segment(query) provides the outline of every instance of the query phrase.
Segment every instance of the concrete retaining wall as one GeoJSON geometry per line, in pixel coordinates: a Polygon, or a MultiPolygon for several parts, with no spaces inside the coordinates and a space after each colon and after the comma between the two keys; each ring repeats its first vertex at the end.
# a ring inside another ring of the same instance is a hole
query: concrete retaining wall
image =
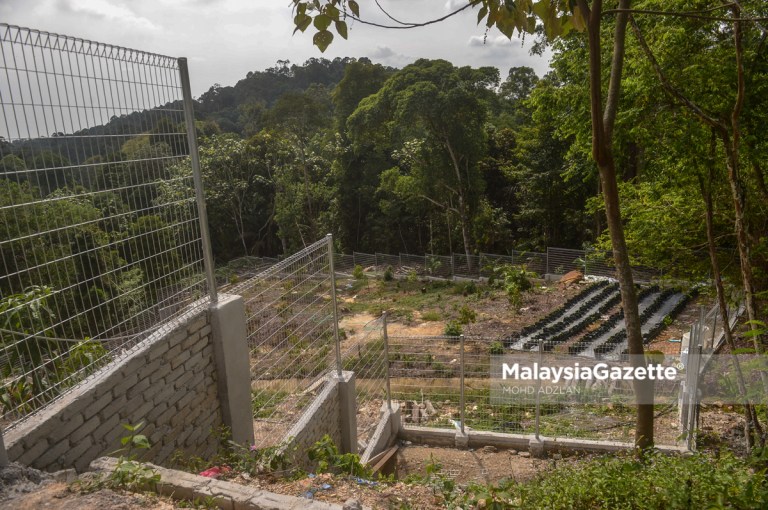
{"type": "Polygon", "coordinates": [[[305,410],[299,420],[287,433],[284,440],[286,452],[292,459],[296,466],[309,470],[314,469],[314,463],[310,461],[306,454],[309,448],[325,435],[329,435],[339,449],[341,453],[357,453],[357,433],[354,382],[354,374],[350,372],[343,372],[340,379],[335,373],[330,375],[320,393],[305,410]]]}
{"type": "Polygon", "coordinates": [[[379,422],[365,450],[361,456],[361,462],[365,464],[369,463],[371,459],[388,448],[394,445],[397,440],[401,425],[401,416],[399,406],[395,404],[390,411],[385,401],[382,407],[379,422]]]}
{"type": "Polygon", "coordinates": [[[141,433],[146,434],[153,446],[142,459],[162,464],[177,450],[205,457],[216,453],[218,442],[211,432],[222,425],[221,410],[217,393],[217,378],[209,313],[207,309],[196,309],[169,323],[133,348],[128,354],[102,370],[55,402],[4,434],[9,459],[43,470],[53,471],[73,467],[83,472],[91,461],[120,448],[120,438],[128,434],[122,424],[146,423],[141,433]]]}

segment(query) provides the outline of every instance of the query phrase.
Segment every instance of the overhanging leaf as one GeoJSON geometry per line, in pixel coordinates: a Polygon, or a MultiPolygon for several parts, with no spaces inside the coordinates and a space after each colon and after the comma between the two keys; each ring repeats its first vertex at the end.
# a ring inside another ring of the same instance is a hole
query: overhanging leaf
{"type": "Polygon", "coordinates": [[[354,0],[349,0],[348,4],[347,4],[349,8],[356,17],[359,17],[359,7],[358,3],[354,0]]]}
{"type": "Polygon", "coordinates": [[[324,14],[320,14],[316,16],[315,15],[313,24],[317,29],[319,31],[326,31],[330,25],[332,21],[330,17],[324,14]]]}
{"type": "Polygon", "coordinates": [[[324,52],[333,40],[333,34],[329,31],[323,30],[316,33],[313,38],[313,42],[318,48],[322,52],[324,52]]]}
{"type": "Polygon", "coordinates": [[[336,30],[337,32],[342,38],[347,39],[348,33],[347,25],[346,22],[342,21],[336,21],[335,24],[336,30]]]}
{"type": "Polygon", "coordinates": [[[488,14],[488,10],[487,6],[483,6],[479,11],[478,14],[477,21],[478,25],[488,14]]]}
{"type": "Polygon", "coordinates": [[[304,14],[297,14],[294,19],[294,23],[296,27],[294,32],[299,31],[304,32],[309,26],[312,22],[311,16],[304,14]]]}

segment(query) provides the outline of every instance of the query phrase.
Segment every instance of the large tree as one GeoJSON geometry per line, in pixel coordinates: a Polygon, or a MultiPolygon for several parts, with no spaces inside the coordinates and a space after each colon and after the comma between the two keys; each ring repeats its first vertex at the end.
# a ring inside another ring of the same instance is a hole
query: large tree
{"type": "MultiPolygon", "coordinates": [[[[598,167],[613,251],[613,257],[620,286],[628,341],[628,350],[636,366],[644,365],[644,351],[636,292],[624,235],[620,211],[616,161],[613,155],[614,128],[619,105],[628,17],[631,0],[618,0],[618,13],[611,16],[605,16],[602,0],[544,1],[533,3],[528,0],[502,2],[498,0],[470,0],[457,11],[478,7],[478,21],[484,21],[489,28],[496,27],[509,38],[516,33],[536,33],[537,19],[549,39],[556,38],[574,27],[585,31],[589,56],[588,67],[589,98],[592,133],[592,157],[598,167]],[[612,50],[608,56],[603,51],[602,29],[609,26],[613,29],[612,50]],[[603,61],[607,59],[610,64],[606,67],[603,61]],[[609,85],[604,89],[605,79],[609,85]]],[[[296,30],[304,31],[313,23],[316,30],[313,40],[320,50],[325,50],[335,37],[329,29],[332,23],[339,36],[347,37],[346,17],[366,22],[361,18],[358,3],[352,0],[293,0],[296,30]]],[[[648,403],[653,397],[653,385],[645,381],[634,381],[635,393],[639,400],[635,442],[641,451],[653,444],[653,405],[648,403]]],[[[420,24],[409,24],[413,29],[420,24]]]]}
{"type": "Polygon", "coordinates": [[[498,84],[498,71],[494,68],[457,68],[447,61],[421,59],[390,77],[378,92],[362,100],[347,122],[348,134],[351,139],[368,138],[388,146],[393,143],[397,149],[401,166],[414,185],[409,189],[420,198],[439,208],[456,214],[461,230],[464,250],[469,260],[475,248],[471,233],[471,219],[482,185],[477,166],[486,149],[484,123],[487,117],[486,98],[491,96],[490,89],[498,84]]]}

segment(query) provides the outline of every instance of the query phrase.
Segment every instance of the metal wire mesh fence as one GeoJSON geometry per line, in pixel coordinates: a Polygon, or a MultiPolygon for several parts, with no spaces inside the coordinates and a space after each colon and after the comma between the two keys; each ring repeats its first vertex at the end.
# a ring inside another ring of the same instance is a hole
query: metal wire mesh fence
{"type": "Polygon", "coordinates": [[[55,34],[0,24],[0,108],[3,112],[0,133],[0,347],[2,425],[15,424],[115,357],[208,291],[203,269],[205,255],[192,171],[186,161],[195,142],[185,127],[185,108],[192,104],[183,60],[55,34]]]}
{"type": "MultiPolygon", "coordinates": [[[[488,254],[470,255],[454,253],[450,255],[425,254],[421,255],[402,253],[395,255],[381,253],[369,254],[355,251],[352,255],[336,255],[345,269],[350,265],[349,256],[353,265],[359,265],[365,270],[383,272],[390,266],[395,274],[406,275],[411,272],[421,275],[443,278],[466,278],[473,279],[492,277],[494,267],[503,264],[523,265],[530,271],[542,276],[547,274],[562,275],[573,270],[579,270],[588,276],[615,277],[615,269],[611,261],[611,254],[592,250],[578,250],[558,248],[548,248],[546,253],[511,250],[510,255],[488,254]]],[[[633,267],[633,273],[636,282],[648,282],[660,277],[660,272],[647,267],[633,267]]]]}
{"type": "Polygon", "coordinates": [[[382,406],[386,401],[387,373],[387,355],[384,334],[384,326],[385,318],[382,317],[371,321],[359,328],[345,333],[345,338],[342,342],[342,366],[344,370],[355,372],[355,384],[357,411],[358,443],[364,449],[378,424],[382,406]]]}
{"type": "Polygon", "coordinates": [[[232,292],[243,296],[245,302],[248,342],[251,358],[251,384],[256,447],[269,446],[281,441],[294,423],[299,419],[304,408],[316,397],[331,369],[341,370],[335,302],[335,282],[331,261],[332,245],[330,236],[275,264],[250,280],[234,288],[232,292]]]}
{"type": "MultiPolygon", "coordinates": [[[[507,433],[543,435],[549,437],[573,437],[630,442],[634,439],[634,407],[631,403],[634,392],[630,383],[624,382],[589,386],[585,383],[571,384],[557,396],[534,387],[525,387],[528,391],[516,392],[512,397],[501,399],[494,391],[493,358],[502,354],[523,365],[556,366],[580,361],[586,364],[589,360],[569,355],[543,351],[525,352],[505,350],[500,343],[484,338],[442,337],[388,337],[390,372],[391,398],[400,404],[405,427],[448,428],[465,431],[469,429],[507,433]]],[[[680,428],[677,411],[682,392],[681,385],[684,375],[679,380],[655,384],[656,420],[658,425],[657,444],[677,444],[680,428]]]]}

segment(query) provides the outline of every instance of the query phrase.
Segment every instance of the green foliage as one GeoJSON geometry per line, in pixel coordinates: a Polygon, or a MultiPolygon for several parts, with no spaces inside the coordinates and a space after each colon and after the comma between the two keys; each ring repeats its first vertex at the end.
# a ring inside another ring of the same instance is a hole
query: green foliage
{"type": "Polygon", "coordinates": [[[442,316],[439,312],[433,311],[426,311],[428,312],[423,312],[421,315],[421,319],[425,321],[437,321],[441,320],[442,316]]]}
{"type": "Polygon", "coordinates": [[[476,312],[465,304],[459,309],[459,315],[457,320],[458,324],[465,325],[476,322],[476,312]]]}
{"type": "Polygon", "coordinates": [[[693,508],[728,508],[751,509],[765,508],[768,503],[768,483],[762,470],[753,470],[746,462],[726,453],[717,458],[701,454],[685,457],[652,453],[644,464],[625,456],[601,458],[578,465],[558,467],[556,474],[542,477],[528,483],[506,482],[496,486],[470,485],[459,504],[473,507],[494,508],[513,507],[550,510],[580,508],[684,509],[693,508]]]}
{"type": "Polygon", "coordinates": [[[490,344],[489,349],[489,354],[494,355],[500,355],[504,354],[505,349],[502,343],[498,341],[495,341],[490,344]]]}
{"type": "Polygon", "coordinates": [[[394,279],[394,272],[392,266],[387,266],[383,274],[383,281],[388,282],[393,281],[394,279]]]}
{"type": "Polygon", "coordinates": [[[503,290],[507,295],[510,303],[516,306],[520,305],[522,294],[534,288],[531,279],[536,277],[535,273],[528,271],[525,266],[521,266],[509,264],[504,264],[493,267],[493,273],[489,280],[489,284],[494,287],[503,290]]]}
{"type": "Polygon", "coordinates": [[[360,457],[356,454],[340,454],[337,447],[329,435],[326,434],[316,443],[309,448],[308,454],[309,459],[317,463],[317,472],[331,472],[366,478],[370,478],[373,474],[367,467],[360,463],[360,457]]]}
{"type": "Polygon", "coordinates": [[[456,337],[460,336],[463,332],[462,326],[459,322],[451,320],[447,322],[444,329],[444,335],[447,336],[456,337]]]}
{"type": "Polygon", "coordinates": [[[153,489],[160,480],[160,475],[156,471],[137,460],[137,450],[148,450],[151,446],[147,437],[139,433],[144,424],[141,422],[135,425],[127,424],[121,425],[128,431],[128,435],[121,438],[121,448],[111,454],[120,453],[115,469],[110,474],[103,478],[97,479],[92,482],[80,483],[80,489],[84,492],[90,492],[105,487],[116,489],[123,489],[131,491],[139,491],[153,489]]]}
{"type": "Polygon", "coordinates": [[[366,276],[361,265],[355,265],[354,269],[353,270],[353,277],[357,280],[361,280],[366,279],[366,276]]]}

